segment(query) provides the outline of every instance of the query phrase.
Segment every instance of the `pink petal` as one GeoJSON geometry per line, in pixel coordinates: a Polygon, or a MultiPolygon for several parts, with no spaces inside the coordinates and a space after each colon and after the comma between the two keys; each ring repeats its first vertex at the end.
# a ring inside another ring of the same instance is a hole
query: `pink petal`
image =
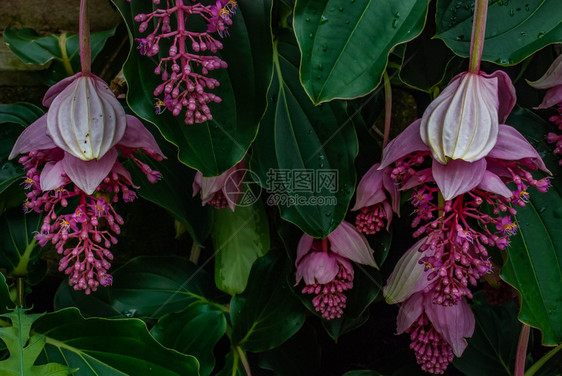
{"type": "Polygon", "coordinates": [[[383,158],[379,169],[382,169],[388,166],[397,160],[415,151],[429,151],[428,146],[424,144],[420,136],[420,129],[421,119],[417,119],[386,146],[383,152],[383,158]]]}
{"type": "Polygon", "coordinates": [[[302,279],[304,279],[305,284],[310,285],[318,283],[319,284],[325,284],[333,280],[336,276],[339,270],[339,266],[335,257],[331,256],[326,252],[319,251],[321,252],[312,252],[307,254],[298,265],[296,276],[297,283],[302,279]]]}
{"type": "Polygon", "coordinates": [[[427,168],[419,171],[418,176],[414,176],[410,177],[406,180],[405,181],[403,180],[399,191],[403,191],[408,190],[417,186],[423,183],[430,182],[434,181],[432,176],[431,173],[432,169],[431,168],[427,168]],[[424,177],[421,180],[420,177],[424,177]]]}
{"type": "Polygon", "coordinates": [[[392,273],[383,289],[383,294],[387,303],[392,304],[399,303],[407,299],[414,294],[425,289],[431,283],[427,278],[428,273],[425,270],[425,266],[419,263],[420,258],[431,255],[426,252],[419,252],[420,247],[427,241],[427,236],[417,242],[409,249],[405,252],[396,264],[392,273]]]}
{"type": "Polygon", "coordinates": [[[65,78],[58,82],[54,85],[49,88],[43,98],[42,105],[49,108],[51,104],[56,97],[69,85],[76,79],[82,75],[81,71],[72,76],[65,78]]]}
{"type": "Polygon", "coordinates": [[[554,61],[548,69],[543,76],[536,81],[532,82],[528,82],[530,86],[536,89],[548,89],[562,84],[562,55],[559,55],[554,61]]]}
{"type": "Polygon", "coordinates": [[[67,179],[63,175],[64,171],[62,161],[55,162],[48,162],[44,167],[41,173],[40,178],[40,186],[43,191],[53,190],[62,186],[67,183],[67,179]]]}
{"type": "Polygon", "coordinates": [[[411,326],[419,317],[423,312],[424,303],[425,298],[423,293],[419,292],[409,297],[400,307],[399,312],[397,318],[397,334],[401,334],[411,326]]]}
{"type": "Polygon", "coordinates": [[[386,190],[390,194],[391,198],[392,209],[396,214],[400,215],[400,194],[397,183],[392,179],[388,173],[383,173],[383,185],[386,190]]]}
{"type": "Polygon", "coordinates": [[[383,186],[383,178],[384,172],[378,169],[381,163],[377,163],[370,168],[360,181],[357,188],[355,206],[350,210],[353,211],[376,204],[386,199],[386,195],[382,188],[383,186]]]}
{"type": "Polygon", "coordinates": [[[192,197],[195,197],[200,190],[201,190],[202,174],[200,171],[197,171],[195,175],[194,180],[192,184],[192,190],[193,192],[192,197]]]}
{"type": "Polygon", "coordinates": [[[126,120],[127,124],[125,132],[118,145],[135,149],[140,148],[146,151],[153,159],[160,160],[165,157],[151,133],[147,130],[139,119],[130,115],[126,115],[126,120]]]}
{"type": "Polygon", "coordinates": [[[549,108],[556,105],[560,103],[562,103],[562,84],[559,85],[554,87],[548,90],[545,95],[541,104],[537,107],[534,108],[536,109],[544,109],[549,108]]]}
{"type": "Polygon", "coordinates": [[[296,260],[295,265],[298,265],[302,258],[311,250],[313,241],[314,241],[314,238],[313,238],[307,234],[303,234],[298,244],[297,249],[297,256],[296,260]]]}
{"type": "Polygon", "coordinates": [[[499,177],[499,176],[490,171],[486,171],[482,180],[477,187],[484,190],[489,192],[498,194],[503,196],[507,198],[512,198],[512,192],[504,183],[499,177]]]}
{"type": "Polygon", "coordinates": [[[234,168],[229,170],[230,172],[226,180],[225,185],[222,190],[227,200],[230,209],[234,212],[236,204],[242,198],[243,194],[243,182],[245,175],[246,171],[244,168],[244,163],[243,161],[238,164],[234,168]]]}
{"type": "Polygon", "coordinates": [[[140,188],[140,187],[133,184],[131,175],[127,169],[120,163],[116,161],[112,169],[112,171],[123,177],[129,186],[131,186],[136,189],[140,188]]]}
{"type": "Polygon", "coordinates": [[[368,265],[378,268],[373,256],[374,251],[370,247],[364,235],[359,232],[356,228],[344,220],[327,238],[330,242],[331,250],[339,255],[357,263],[368,265]]]}
{"type": "Polygon", "coordinates": [[[475,318],[470,308],[465,299],[463,299],[453,306],[444,306],[437,304],[433,304],[430,298],[424,302],[425,312],[431,322],[438,333],[440,333],[453,349],[455,356],[460,357],[467,346],[466,337],[471,337],[475,328],[475,318]]]}
{"type": "Polygon", "coordinates": [[[83,161],[75,157],[68,153],[66,153],[62,161],[65,172],[74,184],[87,194],[92,195],[103,180],[109,173],[114,165],[118,155],[117,151],[113,148],[108,151],[100,160],[83,161]]]}
{"type": "Polygon", "coordinates": [[[500,124],[498,139],[496,144],[487,157],[506,160],[518,160],[526,158],[532,158],[537,167],[548,173],[551,173],[546,167],[540,156],[527,140],[514,128],[508,125],[500,124]]]}
{"type": "Polygon", "coordinates": [[[52,149],[56,148],[56,146],[46,133],[47,129],[47,113],[38,119],[26,128],[25,128],[16,141],[9,156],[9,159],[13,159],[18,155],[27,153],[31,151],[52,149]]]}
{"type": "Polygon", "coordinates": [[[511,80],[509,76],[504,72],[499,70],[494,72],[490,74],[480,73],[483,76],[488,78],[493,77],[497,78],[499,107],[498,112],[498,119],[500,123],[506,122],[505,121],[515,105],[516,101],[516,92],[511,80]]]}
{"type": "Polygon", "coordinates": [[[475,162],[466,162],[462,160],[450,160],[447,165],[442,165],[434,159],[432,166],[433,176],[445,200],[450,200],[469,191],[478,185],[484,176],[486,169],[486,163],[485,158],[475,162]]]}

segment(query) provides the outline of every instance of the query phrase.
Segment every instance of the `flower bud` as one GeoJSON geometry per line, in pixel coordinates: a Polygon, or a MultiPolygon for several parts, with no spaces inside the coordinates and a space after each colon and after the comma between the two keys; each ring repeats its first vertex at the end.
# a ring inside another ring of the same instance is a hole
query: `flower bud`
{"type": "Polygon", "coordinates": [[[75,157],[85,161],[102,158],[122,138],[126,128],[126,120],[124,110],[104,81],[94,75],[79,76],[54,98],[47,115],[47,133],[56,145],[75,157]]]}
{"type": "Polygon", "coordinates": [[[498,110],[499,106],[498,93],[498,79],[494,77],[485,77],[479,74],[467,72],[457,76],[429,106],[424,113],[421,121],[420,132],[421,139],[430,149],[434,159],[444,165],[450,160],[463,160],[469,162],[475,162],[486,156],[494,146],[497,139],[499,126],[498,121],[498,110]]]}

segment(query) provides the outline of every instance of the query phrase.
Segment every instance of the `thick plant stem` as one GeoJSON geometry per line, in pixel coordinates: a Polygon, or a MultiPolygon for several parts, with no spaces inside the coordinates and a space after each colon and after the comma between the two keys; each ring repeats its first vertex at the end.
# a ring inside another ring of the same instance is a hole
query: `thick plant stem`
{"type": "Polygon", "coordinates": [[[16,306],[20,308],[24,308],[24,304],[25,286],[25,277],[17,277],[16,281],[17,289],[17,297],[16,306]]]}
{"type": "Polygon", "coordinates": [[[562,343],[544,355],[536,362],[525,372],[525,376],[534,376],[537,371],[550,359],[555,355],[561,350],[562,350],[562,343]]]}
{"type": "Polygon", "coordinates": [[[478,73],[480,69],[480,65],[482,54],[485,36],[486,23],[488,7],[488,0],[475,0],[474,14],[471,41],[470,59],[469,66],[469,71],[473,73],[478,73]]]}
{"type": "Polygon", "coordinates": [[[385,148],[388,142],[389,138],[391,120],[392,102],[392,94],[390,80],[387,72],[385,70],[383,76],[385,99],[385,114],[384,131],[383,142],[382,147],[385,148]]]}
{"type": "Polygon", "coordinates": [[[79,44],[80,56],[82,72],[85,75],[89,75],[91,72],[91,56],[90,37],[88,16],[87,7],[87,0],[81,0],[80,6],[79,23],[79,44]]]}
{"type": "Polygon", "coordinates": [[[251,376],[251,371],[249,363],[244,352],[240,346],[236,346],[236,350],[240,358],[240,360],[244,368],[245,372],[247,376],[251,376]]]}
{"type": "Polygon", "coordinates": [[[530,331],[530,326],[523,324],[520,334],[517,351],[514,376],[524,376],[525,370],[525,362],[527,353],[528,343],[530,331]]]}

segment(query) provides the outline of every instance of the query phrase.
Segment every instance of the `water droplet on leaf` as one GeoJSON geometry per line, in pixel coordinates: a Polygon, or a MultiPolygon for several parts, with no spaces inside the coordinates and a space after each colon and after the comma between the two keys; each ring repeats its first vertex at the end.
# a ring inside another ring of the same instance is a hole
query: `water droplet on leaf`
{"type": "Polygon", "coordinates": [[[321,17],[320,24],[324,24],[324,23],[328,22],[328,18],[326,16],[322,15],[321,17]]]}

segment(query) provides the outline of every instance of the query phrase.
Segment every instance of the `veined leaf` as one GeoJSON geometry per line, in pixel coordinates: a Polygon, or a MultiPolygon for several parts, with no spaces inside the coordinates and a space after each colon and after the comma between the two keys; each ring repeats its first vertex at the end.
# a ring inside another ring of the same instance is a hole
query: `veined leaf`
{"type": "Polygon", "coordinates": [[[270,248],[269,226],[267,216],[260,200],[250,206],[237,206],[234,213],[228,208],[214,211],[214,219],[212,236],[215,254],[215,282],[218,288],[232,295],[243,292],[246,286],[252,265],[256,259],[264,255],[270,248]]]}
{"type": "MultiPolygon", "coordinates": [[[[559,0],[528,1],[524,0],[500,0],[489,3],[482,59],[501,65],[514,65],[549,44],[562,42],[562,20],[559,0]]],[[[438,0],[436,17],[437,31],[436,37],[441,39],[457,54],[464,57],[469,57],[473,18],[474,0],[438,0]]]]}
{"type": "Polygon", "coordinates": [[[39,361],[54,361],[79,370],[73,374],[77,376],[95,376],[100,375],[109,376],[142,375],[152,374],[162,376],[198,376],[199,363],[193,356],[181,354],[177,351],[166,349],[155,340],[149,333],[144,322],[138,319],[125,319],[115,320],[95,318],[89,319],[84,319],[76,308],[69,308],[44,315],[35,322],[32,328],[33,332],[43,336],[46,344],[39,361]]]}
{"type": "MultiPolygon", "coordinates": [[[[520,292],[521,300],[520,320],[529,325],[540,329],[542,333],[542,341],[544,345],[556,345],[562,342],[562,278],[562,214],[562,186],[558,179],[553,179],[553,185],[546,194],[532,190],[530,202],[524,207],[517,209],[517,219],[520,231],[511,239],[511,245],[507,251],[508,259],[501,272],[501,277],[520,292]]],[[[557,158],[552,155],[544,140],[547,124],[540,118],[529,111],[519,108],[511,114],[506,123],[512,124],[530,140],[544,158],[546,164],[553,173],[558,174],[560,170],[557,164],[557,158]]]]}
{"type": "Polygon", "coordinates": [[[329,103],[316,107],[310,102],[298,80],[298,67],[299,52],[291,35],[282,34],[276,45],[275,72],[268,94],[268,107],[261,124],[261,128],[253,148],[251,168],[258,175],[260,185],[273,193],[266,202],[270,205],[278,205],[283,218],[295,224],[305,232],[315,237],[324,237],[331,233],[343,220],[353,193],[356,179],[354,161],[358,151],[356,134],[352,122],[341,103],[329,103]]]}
{"type": "MultiPolygon", "coordinates": [[[[81,70],[79,51],[79,42],[77,34],[69,34],[65,33],[40,37],[33,29],[27,28],[17,29],[13,28],[9,28],[4,31],[4,39],[14,54],[27,64],[34,64],[45,65],[51,62],[46,73],[41,74],[42,79],[45,79],[45,83],[50,85],[68,76],[75,74],[81,70]]],[[[99,54],[106,42],[115,33],[115,29],[90,34],[91,42],[91,51],[92,61],[99,54]]]]}
{"type": "Polygon", "coordinates": [[[423,28],[427,11],[428,1],[410,0],[360,1],[338,0],[297,0],[294,12],[294,27],[302,55],[300,70],[301,81],[312,101],[316,104],[335,99],[347,99],[362,96],[374,90],[378,85],[386,68],[389,53],[398,44],[413,39],[423,28]]]}

